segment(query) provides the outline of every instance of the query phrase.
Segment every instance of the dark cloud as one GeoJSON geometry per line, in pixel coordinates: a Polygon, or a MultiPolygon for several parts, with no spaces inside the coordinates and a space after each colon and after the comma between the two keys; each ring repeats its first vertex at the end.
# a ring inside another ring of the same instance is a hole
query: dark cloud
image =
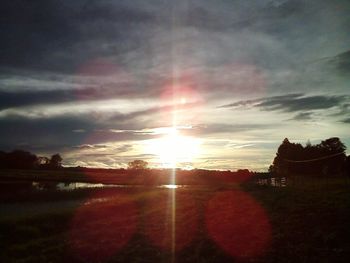
{"type": "Polygon", "coordinates": [[[250,100],[246,100],[238,101],[233,103],[220,106],[217,108],[232,108],[239,107],[254,106],[258,105],[264,101],[270,100],[277,101],[281,101],[290,100],[296,98],[302,97],[305,94],[299,93],[295,94],[290,94],[278,96],[274,96],[269,98],[262,98],[250,100]]]}
{"type": "Polygon", "coordinates": [[[128,131],[116,132],[112,130],[96,130],[90,134],[85,139],[88,144],[95,144],[112,142],[131,141],[139,141],[156,138],[160,136],[157,135],[140,133],[132,131],[128,131]]]}
{"type": "Polygon", "coordinates": [[[125,115],[116,113],[110,117],[112,120],[106,117],[101,118],[100,114],[74,114],[49,117],[32,118],[13,114],[0,118],[1,127],[0,132],[0,149],[9,150],[13,149],[16,145],[30,149],[69,148],[76,147],[87,148],[91,147],[96,148],[105,143],[112,142],[146,140],[157,136],[151,133],[140,132],[146,125],[142,122],[135,122],[134,119],[140,114],[133,114],[125,115]],[[83,132],[75,132],[77,131],[85,131],[83,132]]]}
{"type": "Polygon", "coordinates": [[[91,23],[91,18],[94,22],[99,21],[108,21],[112,23],[116,23],[126,25],[130,24],[149,23],[155,22],[155,16],[151,13],[143,11],[139,9],[128,7],[122,4],[115,7],[113,3],[104,1],[97,1],[93,2],[89,1],[84,4],[83,8],[79,12],[77,19],[81,21],[86,21],[87,23],[91,23]]]}
{"type": "Polygon", "coordinates": [[[292,120],[303,121],[308,120],[312,120],[312,113],[310,112],[303,112],[296,114],[292,119],[292,120]]]}
{"type": "Polygon", "coordinates": [[[44,145],[48,147],[53,147],[56,145],[61,145],[65,147],[73,147],[82,149],[95,148],[100,147],[102,143],[132,140],[143,140],[157,137],[151,129],[160,127],[155,125],[159,119],[154,116],[159,114],[168,115],[176,107],[178,111],[184,112],[198,105],[195,103],[189,103],[178,105],[169,105],[147,108],[143,110],[135,111],[128,113],[111,112],[107,113],[103,113],[96,111],[90,111],[86,113],[72,112],[59,115],[53,115],[37,112],[35,116],[31,115],[30,111],[21,113],[21,115],[13,113],[4,114],[0,120],[2,129],[0,131],[0,147],[7,148],[22,142],[33,147],[44,145]]]}
{"type": "Polygon", "coordinates": [[[285,27],[280,23],[288,17],[294,14],[302,13],[304,8],[307,7],[302,1],[286,1],[277,5],[274,1],[259,1],[251,3],[248,3],[237,1],[233,4],[228,2],[223,1],[219,3],[220,8],[215,8],[209,4],[205,6],[195,2],[189,3],[189,6],[185,13],[186,15],[182,21],[184,24],[198,28],[203,28],[207,30],[219,31],[226,30],[236,30],[241,31],[254,28],[262,30],[269,30],[273,32],[273,28],[280,27],[280,31],[285,27]]]}
{"type": "Polygon", "coordinates": [[[72,130],[80,129],[84,129],[88,131],[94,130],[96,123],[87,117],[81,116],[64,116],[52,118],[44,118],[34,119],[13,115],[0,119],[1,126],[0,135],[0,148],[12,148],[16,145],[23,143],[31,147],[39,148],[43,147],[47,148],[51,147],[52,148],[58,146],[62,148],[83,143],[87,135],[84,133],[76,133],[72,130]]]}
{"type": "Polygon", "coordinates": [[[1,2],[0,20],[1,24],[0,31],[2,38],[0,45],[0,65],[7,67],[11,66],[70,72],[75,70],[77,66],[89,59],[124,52],[128,49],[137,47],[133,43],[139,43],[142,30],[138,36],[138,30],[132,30],[140,24],[148,23],[153,21],[153,15],[141,10],[131,9],[121,4],[117,5],[113,2],[80,0],[72,2],[47,0],[40,0],[35,2],[20,0],[6,0],[1,2]],[[114,42],[117,49],[104,49],[104,44],[114,42]],[[87,45],[94,42],[96,45],[87,45]]]}
{"type": "MultiPolygon", "coordinates": [[[[328,37],[337,36],[340,41],[346,42],[347,38],[343,31],[350,26],[350,19],[332,20],[338,28],[327,28],[321,29],[319,16],[334,18],[339,17],[348,10],[349,4],[340,0],[337,6],[322,0],[310,5],[309,1],[284,1],[278,4],[274,1],[254,1],[248,4],[243,1],[220,1],[213,3],[209,1],[179,1],[175,4],[171,1],[154,1],[147,3],[141,1],[128,3],[124,1],[91,1],[87,0],[67,1],[41,0],[36,1],[14,0],[5,0],[1,2],[0,20],[1,24],[0,31],[2,38],[0,45],[0,65],[27,68],[74,72],[78,66],[91,59],[98,57],[113,57],[121,63],[130,66],[130,58],[140,63],[154,65],[154,49],[160,50],[158,46],[153,47],[154,36],[160,32],[168,32],[160,40],[160,46],[170,52],[175,45],[172,41],[171,28],[175,26],[179,28],[193,28],[199,31],[210,31],[215,37],[211,47],[215,48],[217,44],[225,48],[222,52],[228,54],[224,43],[216,36],[220,31],[228,34],[244,32],[253,35],[257,32],[279,38],[282,44],[293,50],[298,57],[305,54],[301,44],[310,43],[321,43],[315,35],[322,33],[328,37]],[[168,38],[168,43],[164,42],[168,38]]],[[[275,47],[271,41],[270,51],[261,41],[257,47],[247,39],[244,41],[248,50],[252,51],[251,47],[256,47],[255,52],[249,55],[252,61],[264,61],[265,57],[273,58],[275,47]]],[[[239,48],[238,52],[243,52],[244,46],[239,48]]],[[[190,43],[181,39],[185,44],[190,43]]],[[[188,48],[193,48],[191,43],[188,48]]],[[[311,45],[304,48],[310,49],[311,45]]],[[[195,41],[200,43],[202,39],[195,41]]],[[[230,51],[230,57],[234,55],[230,51]]],[[[213,37],[209,35],[207,39],[213,37]]]]}
{"type": "Polygon", "coordinates": [[[265,100],[256,106],[261,107],[265,110],[281,110],[285,111],[290,112],[305,110],[309,110],[328,109],[337,106],[346,100],[343,96],[311,96],[309,97],[305,97],[288,99],[284,100],[275,99],[265,100]]]}
{"type": "Polygon", "coordinates": [[[109,85],[111,86],[93,87],[89,87],[77,89],[53,90],[25,90],[14,92],[0,91],[0,110],[17,107],[39,105],[47,104],[46,105],[58,104],[68,102],[91,101],[126,98],[143,97],[147,95],[132,88],[109,85]]]}
{"type": "Polygon", "coordinates": [[[221,108],[250,107],[256,107],[268,111],[275,111],[294,112],[298,111],[319,110],[324,110],[339,106],[349,100],[349,96],[333,96],[323,95],[307,96],[303,94],[291,94],[287,95],[267,97],[254,100],[246,100],[240,101],[226,105],[220,106],[218,107],[221,108]]]}
{"type": "Polygon", "coordinates": [[[350,71],[350,50],[346,52],[341,54],[342,55],[336,57],[340,60],[339,61],[338,68],[345,73],[349,73],[350,71]]]}
{"type": "Polygon", "coordinates": [[[192,128],[193,129],[184,130],[184,134],[195,135],[199,136],[204,135],[216,134],[223,133],[234,133],[247,132],[265,130],[269,128],[269,124],[264,125],[260,124],[232,124],[214,123],[210,123],[212,124],[202,125],[197,125],[192,128]]]}
{"type": "MultiPolygon", "coordinates": [[[[43,0],[2,0],[0,6],[0,126],[0,148],[27,147],[78,152],[83,149],[95,150],[111,142],[132,141],[154,138],[151,128],[171,125],[171,113],[175,105],[154,104],[163,99],[164,87],[175,80],[193,91],[192,95],[201,97],[201,105],[191,104],[181,105],[179,114],[188,115],[194,110],[210,111],[211,105],[228,98],[236,98],[234,102],[218,108],[248,108],[291,113],[292,120],[307,121],[320,109],[327,117],[344,118],[343,123],[350,123],[347,118],[349,99],[348,91],[349,75],[349,51],[350,5],[348,0],[256,0],[248,1],[172,0],[95,1],[87,0],[65,1],[43,0]],[[103,102],[112,99],[119,99],[128,104],[128,109],[121,108],[116,111],[95,109],[93,101],[103,102]],[[135,98],[151,100],[154,106],[146,108],[135,98]],[[69,107],[77,101],[76,107],[69,107]]],[[[203,136],[212,134],[221,138],[230,133],[256,133],[262,130],[274,132],[273,137],[280,131],[270,130],[271,125],[256,125],[248,115],[244,124],[212,123],[221,119],[220,115],[233,113],[217,110],[188,125],[193,129],[183,129],[180,133],[203,136]]],[[[128,151],[128,146],[124,148],[113,149],[117,152],[128,151]]],[[[113,162],[105,159],[105,164],[113,162]]],[[[229,120],[230,116],[226,115],[224,119],[229,120]]]]}
{"type": "Polygon", "coordinates": [[[339,73],[345,74],[349,74],[350,72],[350,50],[349,50],[331,58],[327,58],[327,63],[333,65],[338,69],[339,73]]]}
{"type": "Polygon", "coordinates": [[[57,50],[66,48],[72,43],[69,41],[77,35],[77,30],[71,23],[72,20],[70,10],[65,8],[64,5],[54,1],[35,1],[35,2],[15,0],[16,1],[2,1],[0,14],[2,27],[1,30],[2,40],[0,46],[1,65],[6,66],[27,66],[36,65],[45,59],[45,56],[57,50]]]}
{"type": "Polygon", "coordinates": [[[28,106],[40,104],[51,104],[67,102],[75,100],[77,96],[72,91],[62,90],[40,90],[42,91],[28,92],[10,92],[0,91],[0,110],[16,107],[24,106],[28,106]]]}
{"type": "Polygon", "coordinates": [[[350,124],[350,118],[349,118],[342,120],[343,124],[344,123],[350,124]]]}

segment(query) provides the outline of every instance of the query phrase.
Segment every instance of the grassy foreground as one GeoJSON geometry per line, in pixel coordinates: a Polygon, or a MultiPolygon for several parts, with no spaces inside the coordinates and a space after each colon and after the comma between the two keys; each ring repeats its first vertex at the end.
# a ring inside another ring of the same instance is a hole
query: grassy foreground
{"type": "MultiPolygon", "coordinates": [[[[249,183],[234,187],[192,187],[176,189],[135,189],[103,190],[90,189],[82,194],[69,196],[82,201],[72,206],[58,205],[51,192],[46,194],[52,197],[45,201],[42,195],[40,200],[17,203],[6,203],[7,206],[20,205],[31,207],[44,203],[56,208],[34,214],[7,216],[3,206],[0,218],[0,262],[7,262],[239,262],[350,262],[350,184],[348,178],[311,178],[294,177],[288,181],[288,186],[281,188],[266,186],[260,186],[249,183]],[[237,237],[229,237],[238,244],[227,244],[227,233],[236,233],[237,237]],[[171,225],[175,217],[176,231],[171,225]],[[235,196],[239,200],[235,207],[235,196]],[[177,206],[172,206],[174,199],[177,206]],[[176,215],[171,214],[175,209],[176,215]]],[[[56,192],[54,196],[59,200],[61,195],[68,194],[56,192]]]]}

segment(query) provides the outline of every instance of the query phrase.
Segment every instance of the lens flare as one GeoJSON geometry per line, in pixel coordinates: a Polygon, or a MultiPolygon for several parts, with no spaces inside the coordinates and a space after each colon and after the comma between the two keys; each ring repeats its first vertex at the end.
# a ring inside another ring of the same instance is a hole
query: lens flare
{"type": "Polygon", "coordinates": [[[147,203],[147,212],[145,220],[145,231],[147,236],[153,244],[165,250],[173,253],[180,250],[192,241],[197,231],[198,221],[198,212],[194,201],[190,194],[178,192],[174,189],[169,189],[167,193],[162,193],[150,198],[147,203]]]}
{"type": "Polygon", "coordinates": [[[113,190],[101,190],[76,211],[76,213],[71,222],[71,226],[69,236],[69,242],[71,250],[76,258],[85,262],[102,262],[107,260],[123,248],[129,241],[135,232],[137,224],[137,211],[136,206],[131,198],[127,195],[123,193],[118,193],[113,190]]]}
{"type": "Polygon", "coordinates": [[[266,250],[271,240],[271,228],[268,217],[263,208],[249,195],[239,190],[228,191],[217,193],[208,203],[206,211],[206,225],[209,236],[225,251],[230,255],[238,259],[242,260],[254,258],[263,254],[266,250]]]}

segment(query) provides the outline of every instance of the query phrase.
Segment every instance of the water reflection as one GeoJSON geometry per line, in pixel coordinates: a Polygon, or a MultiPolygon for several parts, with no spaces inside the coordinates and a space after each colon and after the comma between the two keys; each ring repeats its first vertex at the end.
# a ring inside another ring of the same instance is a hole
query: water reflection
{"type": "Polygon", "coordinates": [[[176,189],[181,187],[185,187],[183,185],[179,185],[169,184],[167,185],[162,185],[157,187],[159,188],[163,188],[172,189],[176,189]]]}
{"type": "Polygon", "coordinates": [[[45,181],[41,181],[39,182],[32,182],[32,187],[36,190],[57,190],[58,188],[58,184],[57,182],[47,181],[43,182],[45,181]]]}
{"type": "MultiPolygon", "coordinates": [[[[132,185],[91,183],[47,182],[29,181],[29,186],[36,191],[48,191],[35,195],[40,202],[24,203],[15,203],[0,207],[6,216],[29,216],[41,214],[56,213],[60,211],[74,211],[73,215],[69,222],[69,229],[67,237],[67,242],[69,253],[78,262],[100,262],[113,261],[113,257],[123,257],[123,252],[135,247],[133,242],[137,242],[138,247],[149,246],[160,254],[165,253],[173,257],[167,262],[184,262],[174,260],[191,250],[199,240],[201,244],[213,244],[228,255],[240,261],[250,261],[263,255],[269,248],[271,241],[271,227],[268,215],[260,203],[247,193],[239,190],[224,190],[213,185],[183,185],[169,184],[148,186],[144,185],[132,185]],[[65,191],[73,191],[77,189],[89,189],[72,195],[65,191]],[[61,192],[53,195],[48,189],[54,189],[61,192]]],[[[271,181],[275,185],[277,181],[271,181]]]]}
{"type": "MultiPolygon", "coordinates": [[[[72,182],[39,182],[35,181],[33,182],[32,183],[32,187],[37,190],[49,190],[70,191],[79,189],[98,188],[149,188],[150,186],[140,185],[136,185],[114,184],[110,184],[94,183],[72,182]]],[[[151,186],[151,188],[157,188],[174,189],[187,187],[187,185],[186,185],[165,184],[167,185],[159,185],[151,186]]]]}
{"type": "MultiPolygon", "coordinates": [[[[101,184],[103,183],[87,183],[76,182],[72,183],[58,183],[57,185],[57,189],[60,190],[73,190],[87,188],[99,188],[108,187],[112,187],[112,186],[101,184]]],[[[118,187],[118,185],[114,185],[113,187],[118,187]]]]}

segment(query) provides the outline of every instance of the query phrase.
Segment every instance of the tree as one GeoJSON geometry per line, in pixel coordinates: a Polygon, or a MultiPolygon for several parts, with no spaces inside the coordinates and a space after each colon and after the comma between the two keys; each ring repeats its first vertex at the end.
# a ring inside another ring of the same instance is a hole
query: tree
{"type": "Polygon", "coordinates": [[[0,151],[0,168],[5,169],[34,169],[41,168],[46,169],[46,168],[50,169],[54,169],[62,167],[62,158],[59,153],[52,155],[50,159],[46,157],[41,156],[39,157],[34,154],[27,151],[19,150],[15,150],[11,152],[4,152],[0,151]]]}
{"type": "Polygon", "coordinates": [[[49,164],[50,163],[50,159],[46,157],[41,156],[39,157],[38,158],[37,162],[39,166],[44,166],[49,164]]]}
{"type": "Polygon", "coordinates": [[[310,139],[308,139],[306,143],[306,148],[311,148],[312,146],[310,139]]]}
{"type": "Polygon", "coordinates": [[[288,172],[288,164],[283,160],[288,159],[288,158],[290,154],[291,143],[289,142],[288,138],[285,138],[282,143],[278,148],[276,155],[276,157],[274,158],[272,166],[270,166],[270,170],[278,173],[279,174],[283,174],[288,172]]]}
{"type": "Polygon", "coordinates": [[[346,146],[342,143],[338,137],[333,137],[321,142],[321,146],[324,150],[325,152],[330,153],[341,153],[345,151],[346,150],[346,146]]]}
{"type": "Polygon", "coordinates": [[[142,169],[146,169],[148,165],[149,164],[145,161],[141,160],[135,160],[133,161],[128,163],[128,169],[134,169],[132,170],[138,169],[138,170],[142,169]]]}
{"type": "Polygon", "coordinates": [[[346,176],[350,177],[350,156],[347,156],[344,169],[345,175],[348,175],[346,176]]]}
{"type": "Polygon", "coordinates": [[[319,144],[313,145],[308,141],[305,147],[298,143],[290,143],[288,139],[284,139],[277,152],[272,165],[268,171],[274,171],[278,174],[286,174],[290,173],[303,174],[316,174],[333,175],[342,173],[344,169],[346,156],[345,153],[346,147],[336,136],[323,141],[319,144]]]}
{"type": "Polygon", "coordinates": [[[50,167],[54,168],[58,168],[62,166],[62,160],[63,160],[61,156],[57,153],[57,154],[52,155],[49,163],[50,165],[50,167]]]}
{"type": "Polygon", "coordinates": [[[326,155],[334,155],[335,153],[335,156],[324,161],[324,163],[326,174],[338,174],[342,172],[344,168],[346,160],[346,153],[345,155],[346,146],[341,142],[339,138],[335,137],[333,137],[321,142],[320,147],[321,151],[326,155]]]}
{"type": "Polygon", "coordinates": [[[0,154],[1,158],[0,163],[2,168],[19,169],[30,169],[34,168],[37,162],[37,156],[29,152],[21,150],[15,150],[7,154],[3,152],[0,154]]]}

